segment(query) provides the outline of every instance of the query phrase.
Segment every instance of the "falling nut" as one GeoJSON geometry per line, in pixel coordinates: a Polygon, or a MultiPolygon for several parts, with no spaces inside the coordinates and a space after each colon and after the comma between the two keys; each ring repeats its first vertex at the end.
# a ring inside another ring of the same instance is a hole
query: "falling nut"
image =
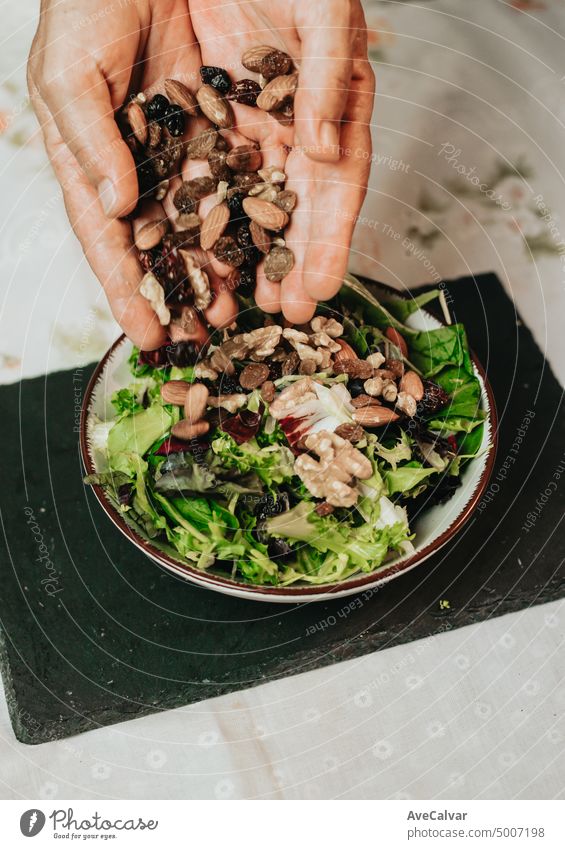
{"type": "Polygon", "coordinates": [[[166,94],[170,101],[181,107],[188,115],[195,117],[198,113],[197,102],[194,96],[184,84],[176,80],[170,79],[166,79],[164,85],[166,94]]]}
{"type": "Polygon", "coordinates": [[[416,372],[409,370],[402,377],[399,384],[399,388],[401,392],[406,392],[417,401],[421,401],[424,396],[424,388],[422,380],[416,372]]]}
{"type": "Polygon", "coordinates": [[[261,166],[262,162],[262,155],[259,149],[253,144],[246,144],[237,146],[231,149],[227,155],[226,160],[228,167],[237,172],[257,172],[261,166]]]}
{"type": "Polygon", "coordinates": [[[168,230],[168,223],[166,219],[162,219],[149,222],[141,227],[136,233],[135,238],[135,245],[138,250],[143,251],[150,250],[158,245],[168,230]]]}
{"type": "Polygon", "coordinates": [[[148,128],[146,116],[142,108],[138,102],[134,100],[127,105],[127,119],[133,134],[137,141],[142,145],[146,145],[148,134],[148,128]]]}
{"type": "Polygon", "coordinates": [[[171,380],[161,385],[161,397],[166,404],[171,404],[177,406],[184,406],[188,388],[190,384],[183,380],[171,380]]]}
{"type": "Polygon", "coordinates": [[[359,424],[366,427],[375,427],[391,423],[399,419],[399,416],[392,410],[386,407],[376,405],[355,409],[352,415],[354,420],[359,424]]]}
{"type": "Polygon", "coordinates": [[[270,249],[271,238],[265,229],[256,221],[250,220],[249,229],[253,243],[263,254],[268,254],[270,249]]]}
{"type": "Polygon", "coordinates": [[[230,219],[230,212],[227,203],[223,202],[215,206],[211,209],[201,225],[200,236],[200,244],[203,250],[210,250],[222,235],[230,219]]]}
{"type": "MultiPolygon", "coordinates": [[[[344,340],[344,339],[340,338],[336,340],[339,345],[341,350],[336,353],[334,359],[334,363],[338,363],[347,360],[353,360],[358,359],[357,355],[353,348],[344,340]]],[[[312,323],[311,327],[315,330],[314,324],[312,323]]]]}
{"type": "Polygon", "coordinates": [[[203,383],[195,383],[189,385],[185,395],[184,405],[185,419],[192,423],[200,421],[204,417],[209,396],[209,390],[203,383]]]}
{"type": "Polygon", "coordinates": [[[293,98],[297,88],[298,82],[298,74],[294,73],[275,77],[269,82],[258,96],[257,101],[257,107],[268,112],[281,109],[287,104],[288,100],[293,98]]]}
{"type": "Polygon", "coordinates": [[[288,214],[270,202],[256,198],[247,197],[243,201],[243,208],[245,212],[251,219],[259,224],[266,229],[272,231],[277,231],[283,228],[288,224],[289,218],[288,214]]]}
{"type": "Polygon", "coordinates": [[[210,425],[208,421],[203,420],[192,423],[186,419],[182,419],[173,426],[171,432],[174,437],[185,440],[196,438],[205,434],[209,431],[210,425]]]}
{"type": "Polygon", "coordinates": [[[403,336],[393,327],[388,327],[385,333],[386,337],[398,348],[399,348],[403,357],[407,357],[408,353],[408,349],[407,344],[403,336]]]}
{"type": "Polygon", "coordinates": [[[199,106],[206,117],[215,125],[223,129],[227,129],[233,126],[234,120],[234,114],[231,106],[211,85],[205,84],[198,89],[196,96],[199,106]]]}

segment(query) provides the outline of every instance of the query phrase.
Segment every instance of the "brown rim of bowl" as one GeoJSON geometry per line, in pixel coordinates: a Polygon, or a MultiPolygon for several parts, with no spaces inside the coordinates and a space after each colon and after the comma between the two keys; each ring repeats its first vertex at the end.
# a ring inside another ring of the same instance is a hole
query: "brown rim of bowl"
{"type": "MultiPolygon", "coordinates": [[[[91,487],[105,512],[119,530],[150,557],[156,559],[164,566],[188,577],[194,576],[200,586],[207,585],[211,588],[218,588],[238,590],[261,596],[294,596],[298,598],[328,595],[345,590],[361,590],[368,584],[384,581],[390,577],[407,571],[443,547],[470,518],[481,499],[491,477],[496,457],[498,438],[498,420],[493,392],[483,367],[474,353],[470,351],[471,358],[483,381],[488,399],[492,439],[485,468],[471,497],[464,509],[444,532],[423,549],[398,564],[338,583],[309,586],[268,587],[236,581],[199,570],[172,557],[156,548],[132,529],[107,498],[103,487],[95,484],[91,487]]],[[[87,420],[93,391],[108,361],[114,352],[127,339],[123,333],[112,345],[97,365],[89,381],[84,395],[80,421],[80,445],[82,460],[87,474],[96,474],[87,443],[87,420]]],[[[442,320],[423,308],[437,320],[442,320]]],[[[377,284],[379,288],[389,289],[381,284],[377,284]]]]}

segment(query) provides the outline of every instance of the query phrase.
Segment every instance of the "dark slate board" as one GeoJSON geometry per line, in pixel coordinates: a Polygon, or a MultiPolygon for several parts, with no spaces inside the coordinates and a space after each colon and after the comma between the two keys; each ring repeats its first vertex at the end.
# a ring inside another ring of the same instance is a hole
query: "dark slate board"
{"type": "Polygon", "coordinates": [[[496,394],[500,419],[500,445],[492,485],[477,513],[459,536],[437,556],[379,591],[333,602],[283,606],[242,601],[194,587],[160,569],[140,553],[113,527],[83,483],[77,440],[78,409],[91,369],[62,372],[0,389],[4,457],[0,503],[5,541],[1,558],[0,659],[11,718],[17,738],[26,743],[40,743],[258,684],[562,597],[565,586],[563,567],[565,537],[558,524],[562,520],[565,436],[561,389],[495,276],[484,276],[446,284],[455,318],[465,321],[472,344],[486,368],[496,394]],[[441,599],[449,599],[450,609],[440,608],[441,599]],[[561,479],[552,484],[561,462],[561,479]]]}

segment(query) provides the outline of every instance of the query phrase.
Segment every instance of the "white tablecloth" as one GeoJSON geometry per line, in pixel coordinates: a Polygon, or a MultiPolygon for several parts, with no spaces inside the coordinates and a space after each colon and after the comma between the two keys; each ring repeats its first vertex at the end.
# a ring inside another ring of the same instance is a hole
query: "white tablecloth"
{"type": "MultiPolygon", "coordinates": [[[[33,748],[18,744],[12,735],[4,699],[0,705],[0,776],[2,797],[77,798],[330,798],[562,798],[565,794],[564,605],[553,603],[208,702],[33,748]]],[[[366,3],[378,88],[374,118],[375,159],[369,196],[356,233],[351,268],[400,287],[487,270],[497,271],[562,382],[565,377],[564,306],[565,241],[560,231],[565,214],[563,122],[565,118],[565,8],[561,0],[476,0],[471,4],[437,0],[427,3],[366,3]]],[[[0,168],[2,175],[0,234],[2,329],[0,336],[0,379],[6,382],[60,368],[71,368],[99,357],[118,331],[66,221],[58,188],[48,165],[26,100],[24,65],[38,10],[34,0],[3,6],[4,42],[0,59],[0,168]]]]}

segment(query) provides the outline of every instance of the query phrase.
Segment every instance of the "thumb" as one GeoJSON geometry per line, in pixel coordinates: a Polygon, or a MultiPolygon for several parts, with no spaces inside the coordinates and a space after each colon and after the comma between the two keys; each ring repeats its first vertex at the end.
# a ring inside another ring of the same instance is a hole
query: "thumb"
{"type": "Polygon", "coordinates": [[[298,88],[295,100],[295,122],[296,132],[306,156],[319,161],[338,161],[340,157],[340,124],[347,100],[352,72],[352,54],[356,29],[351,26],[350,3],[345,0],[328,0],[323,4],[308,3],[302,24],[298,29],[302,44],[302,54],[298,88]]]}
{"type": "Polygon", "coordinates": [[[41,94],[56,124],[63,141],[74,155],[93,188],[97,191],[105,214],[110,218],[125,216],[136,206],[138,195],[138,186],[135,165],[132,155],[117,126],[107,81],[89,56],[79,63],[73,60],[73,67],[42,86],[41,94]]]}

